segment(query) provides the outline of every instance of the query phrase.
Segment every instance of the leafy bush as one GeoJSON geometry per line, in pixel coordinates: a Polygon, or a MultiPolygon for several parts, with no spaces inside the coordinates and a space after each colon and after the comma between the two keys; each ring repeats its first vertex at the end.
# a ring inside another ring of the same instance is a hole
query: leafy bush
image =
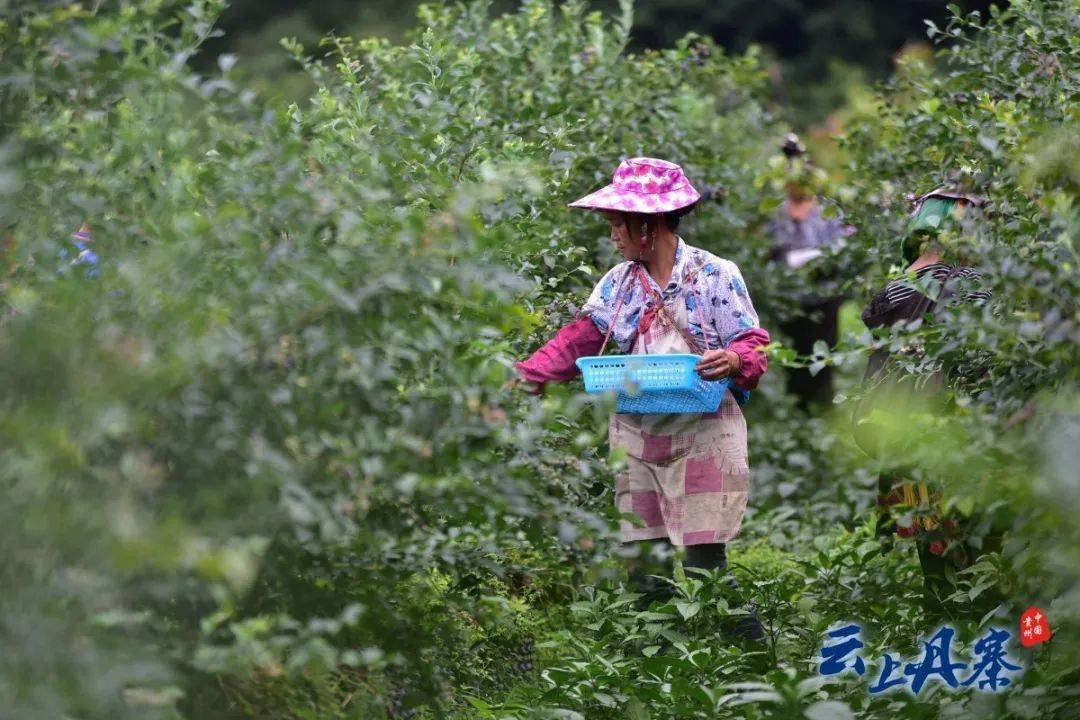
{"type": "MultiPolygon", "coordinates": [[[[1075,21],[1066,2],[1017,2],[982,25],[960,17],[945,30],[944,73],[912,65],[883,90],[881,111],[850,133],[846,210],[860,230],[840,268],[856,293],[881,282],[903,223],[902,194],[958,168],[994,199],[960,251],[975,258],[995,284],[995,309],[956,312],[942,326],[918,329],[925,364],[965,368],[950,414],[920,419],[941,441],[916,461],[977,528],[1005,527],[1010,541],[956,580],[970,601],[996,583],[1017,603],[1043,602],[1065,649],[1028,657],[1025,681],[1002,695],[867,696],[864,685],[815,675],[822,632],[851,615],[876,628],[872,647],[908,650],[926,625],[917,608],[918,574],[910,552],[883,554],[865,514],[875,467],[852,448],[846,428],[800,414],[771,377],[750,404],[751,448],[762,485],[732,558],[739,589],[714,576],[682,576],[676,601],[636,614],[619,582],[610,469],[602,450],[606,410],[561,387],[540,402],[501,391],[509,366],[575,313],[595,278],[613,259],[598,218],[565,210],[564,203],[603,182],[620,157],[641,153],[678,159],[711,199],[687,222],[686,238],[741,263],[767,325],[785,312],[780,285],[762,261],[768,247],[759,230],[776,203],[761,178],[778,129],[759,101],[762,73],[753,53],[732,57],[695,35],[662,52],[625,53],[631,8],[609,19],[577,3],[531,2],[493,21],[487,3],[425,7],[410,45],[328,38],[335,61],[323,65],[285,43],[318,89],[308,104],[280,107],[239,86],[229,57],[208,77],[189,68],[222,8],[220,1],[9,8],[0,27],[3,58],[3,260],[0,366],[5,375],[0,475],[3,479],[0,699],[18,718],[71,717],[923,717],[945,714],[1066,716],[1075,685],[1076,551],[1068,468],[1075,445],[1075,192],[1075,21]],[[723,631],[749,597],[760,603],[769,639],[760,647],[731,645],[723,631]],[[60,256],[67,234],[88,220],[101,261],[97,278],[60,256]]],[[[808,359],[777,349],[776,361],[837,363],[853,378],[870,344],[914,341],[865,335],[808,359]]],[[[978,617],[962,625],[965,643],[976,633],[978,617]]]]}
{"type": "MultiPolygon", "coordinates": [[[[960,307],[938,326],[918,330],[918,368],[946,367],[953,377],[952,411],[943,417],[922,417],[908,432],[937,439],[915,463],[945,487],[946,503],[970,518],[975,548],[993,528],[1005,531],[1004,567],[981,563],[961,585],[975,599],[983,572],[1004,585],[1008,598],[1040,604],[1062,624],[1062,645],[1076,623],[1075,568],[1080,539],[1062,498],[1072,497],[1073,473],[1065,470],[1077,430],[1077,266],[1073,240],[1080,221],[1076,203],[1078,156],[1073,137],[1077,116],[1077,24],[1074,4],[1052,1],[1012,3],[1005,11],[992,6],[989,18],[956,16],[946,28],[927,27],[932,38],[945,41],[938,57],[945,67],[937,74],[922,63],[911,63],[886,87],[874,119],[864,121],[849,139],[854,188],[861,200],[855,221],[873,241],[866,249],[882,270],[896,264],[905,215],[904,192],[930,189],[942,181],[958,180],[989,199],[988,208],[959,233],[945,234],[946,253],[980,267],[994,293],[994,302],[984,307],[960,307]]],[[[1078,657],[1063,651],[1048,669],[1056,684],[1075,684],[1078,657]]],[[[898,346],[912,338],[884,339],[898,346]]]]}
{"type": "MultiPolygon", "coordinates": [[[[506,647],[527,630],[509,598],[566,596],[571,578],[556,569],[610,543],[609,503],[581,503],[607,477],[589,413],[579,402],[500,408],[507,364],[526,347],[504,338],[541,320],[514,301],[547,308],[557,294],[584,289],[595,271],[591,243],[571,242],[593,219],[567,214],[562,202],[597,181],[628,148],[684,158],[697,177],[724,182],[743,165],[715,162],[714,150],[748,157],[768,121],[753,97],[760,74],[751,58],[727,58],[703,40],[635,59],[624,55],[630,9],[614,25],[575,2],[557,9],[541,1],[492,23],[485,5],[426,9],[413,46],[336,39],[337,65],[305,64],[321,88],[307,107],[267,108],[232,80],[228,59],[213,77],[196,76],[187,65],[212,30],[221,3],[204,1],[183,8],[161,1],[94,12],[73,7],[13,15],[4,26],[5,110],[12,161],[5,190],[9,213],[2,362],[5,372],[5,577],[4,623],[12,639],[2,686],[19,716],[165,714],[183,691],[187,710],[202,717],[219,707],[208,672],[319,701],[327,687],[364,696],[365,712],[426,702],[445,706],[451,684],[494,682],[506,647]],[[93,279],[58,258],[66,235],[86,219],[93,226],[102,272],[93,279]]],[[[224,697],[250,709],[253,693],[226,680],[224,697]]]]}

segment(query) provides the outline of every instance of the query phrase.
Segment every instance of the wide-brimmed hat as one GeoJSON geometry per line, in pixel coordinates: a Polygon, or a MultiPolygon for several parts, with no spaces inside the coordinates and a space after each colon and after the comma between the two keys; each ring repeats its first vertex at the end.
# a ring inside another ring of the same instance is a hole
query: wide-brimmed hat
{"type": "Polygon", "coordinates": [[[90,226],[87,222],[83,222],[79,229],[70,234],[70,238],[79,242],[91,242],[92,238],[90,226]]]}
{"type": "Polygon", "coordinates": [[[650,214],[662,214],[688,207],[699,201],[701,196],[686,177],[679,165],[660,159],[641,157],[622,161],[614,173],[612,183],[570,204],[569,207],[650,214]]]}

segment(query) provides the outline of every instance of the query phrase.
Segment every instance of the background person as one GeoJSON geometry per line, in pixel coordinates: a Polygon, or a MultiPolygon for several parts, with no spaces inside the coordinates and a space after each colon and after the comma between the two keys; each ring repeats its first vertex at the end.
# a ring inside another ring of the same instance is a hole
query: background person
{"type": "MultiPolygon", "coordinates": [[[[813,262],[827,250],[843,248],[845,236],[850,235],[855,229],[844,224],[842,214],[834,204],[827,216],[815,190],[815,179],[820,172],[810,164],[805,154],[805,148],[795,134],[788,134],[781,149],[787,159],[787,180],[785,184],[785,199],[768,227],[773,243],[769,258],[786,272],[801,276],[800,286],[810,288],[799,293],[795,300],[798,311],[795,317],[780,323],[781,333],[791,341],[793,349],[801,356],[811,356],[816,342],[823,341],[831,348],[837,344],[839,311],[845,297],[834,290],[836,280],[833,273],[813,262]]],[[[826,366],[814,375],[806,368],[790,368],[786,376],[787,391],[796,397],[798,405],[807,412],[815,406],[831,406],[834,397],[833,368],[826,366]]]]}
{"type": "MultiPolygon", "coordinates": [[[[982,207],[986,199],[946,185],[917,198],[908,229],[901,241],[900,253],[906,265],[906,276],[890,281],[872,297],[861,317],[869,330],[902,325],[919,320],[935,322],[942,306],[953,302],[985,303],[992,293],[980,287],[981,274],[973,268],[960,263],[940,240],[943,231],[962,232],[961,220],[970,207],[982,207]]],[[[937,492],[932,492],[926,482],[915,482],[916,468],[901,462],[879,474],[879,532],[914,539],[924,577],[924,609],[935,614],[948,610],[948,598],[955,588],[947,575],[970,566],[981,552],[992,551],[993,540],[977,549],[966,544],[963,523],[958,517],[941,515],[937,492]],[[909,509],[903,521],[893,522],[891,515],[894,505],[909,509]]],[[[918,404],[923,399],[942,406],[947,399],[934,391],[946,385],[949,368],[921,378],[901,369],[892,353],[883,348],[871,353],[864,380],[871,388],[856,410],[855,440],[871,456],[904,457],[904,444],[912,440],[887,438],[896,428],[884,428],[872,421],[871,410],[878,409],[900,419],[896,427],[902,426],[907,413],[926,410],[918,404]]]]}
{"type": "Polygon", "coordinates": [[[73,267],[84,267],[85,277],[92,278],[97,277],[100,273],[98,256],[92,247],[93,240],[90,227],[87,222],[83,222],[79,229],[71,233],[70,237],[73,247],[73,252],[69,252],[66,248],[61,249],[60,256],[65,263],[73,267]]]}

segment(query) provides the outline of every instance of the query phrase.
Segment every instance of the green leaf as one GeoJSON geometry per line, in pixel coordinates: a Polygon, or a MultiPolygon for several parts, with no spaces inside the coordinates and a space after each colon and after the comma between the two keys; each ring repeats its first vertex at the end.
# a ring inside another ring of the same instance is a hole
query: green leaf
{"type": "Polygon", "coordinates": [[[676,601],[675,605],[678,611],[684,620],[688,620],[698,614],[701,608],[700,602],[676,601]]]}
{"type": "Polygon", "coordinates": [[[983,134],[978,136],[978,141],[980,145],[992,153],[997,151],[999,144],[998,140],[988,135],[983,134]]]}
{"type": "Polygon", "coordinates": [[[489,711],[491,710],[491,705],[482,699],[468,695],[464,695],[465,699],[474,707],[480,710],[489,711]]]}
{"type": "Polygon", "coordinates": [[[819,701],[806,708],[803,715],[809,720],[854,720],[855,716],[853,712],[847,704],[837,701],[819,701]]]}
{"type": "Polygon", "coordinates": [[[642,701],[635,697],[631,697],[626,706],[626,717],[630,720],[651,720],[651,714],[646,706],[642,701]]]}

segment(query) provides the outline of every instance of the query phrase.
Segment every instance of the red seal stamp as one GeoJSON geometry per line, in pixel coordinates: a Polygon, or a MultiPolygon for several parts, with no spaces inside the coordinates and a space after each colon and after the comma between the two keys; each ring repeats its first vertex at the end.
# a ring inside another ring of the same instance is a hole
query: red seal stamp
{"type": "Polygon", "coordinates": [[[1052,634],[1045,613],[1037,607],[1031,606],[1020,616],[1020,642],[1025,647],[1030,647],[1049,640],[1052,634]]]}

